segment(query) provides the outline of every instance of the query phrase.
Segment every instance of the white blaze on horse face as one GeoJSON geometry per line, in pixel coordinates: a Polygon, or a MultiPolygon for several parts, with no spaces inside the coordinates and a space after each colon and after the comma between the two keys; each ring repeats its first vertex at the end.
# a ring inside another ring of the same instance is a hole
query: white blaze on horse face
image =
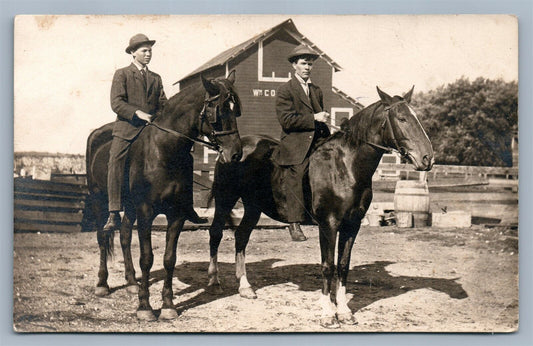
{"type": "Polygon", "coordinates": [[[227,162],[226,159],[224,152],[225,151],[219,151],[217,155],[216,161],[220,160],[223,163],[227,162]]]}
{"type": "Polygon", "coordinates": [[[426,137],[429,142],[429,136],[428,138],[427,134],[423,128],[417,116],[415,111],[409,106],[411,105],[407,105],[408,108],[411,114],[415,118],[418,123],[420,127],[423,131],[426,137]]]}
{"type": "Polygon", "coordinates": [[[232,112],[234,110],[234,106],[235,106],[234,102],[230,101],[229,102],[229,107],[232,112]]]}

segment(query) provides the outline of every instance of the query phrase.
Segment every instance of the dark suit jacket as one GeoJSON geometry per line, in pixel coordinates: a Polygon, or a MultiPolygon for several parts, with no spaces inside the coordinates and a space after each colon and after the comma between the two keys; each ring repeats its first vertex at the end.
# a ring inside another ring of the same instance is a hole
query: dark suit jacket
{"type": "Polygon", "coordinates": [[[135,115],[135,111],[141,110],[152,115],[157,116],[161,113],[163,106],[167,99],[164,92],[161,77],[157,74],[147,69],[146,80],[146,86],[141,73],[133,63],[129,66],[117,70],[114,75],[111,90],[111,105],[112,109],[117,115],[117,120],[114,126],[113,135],[127,140],[132,140],[140,131],[146,122],[135,115]]]}
{"type": "Polygon", "coordinates": [[[329,135],[329,130],[325,124],[314,121],[314,114],[323,111],[323,94],[320,88],[313,84],[309,84],[309,98],[305,93],[298,80],[293,76],[291,80],[280,86],[276,93],[276,111],[279,122],[282,128],[279,155],[275,160],[281,165],[296,165],[302,163],[307,155],[314,140],[318,137],[324,137],[329,135]]]}

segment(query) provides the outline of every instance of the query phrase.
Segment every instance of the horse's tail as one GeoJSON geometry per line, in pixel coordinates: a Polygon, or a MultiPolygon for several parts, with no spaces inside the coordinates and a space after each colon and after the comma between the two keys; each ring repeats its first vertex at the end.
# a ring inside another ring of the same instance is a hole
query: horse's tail
{"type": "Polygon", "coordinates": [[[93,211],[93,200],[92,196],[89,194],[85,196],[84,207],[82,214],[81,229],[82,232],[86,232],[93,231],[95,226],[95,222],[96,218],[93,211]]]}
{"type": "Polygon", "coordinates": [[[109,258],[109,259],[113,258],[114,254],[114,236],[115,232],[113,231],[105,231],[101,229],[97,231],[97,238],[99,246],[104,248],[106,254],[109,258]]]}
{"type": "MultiPolygon", "coordinates": [[[[209,191],[207,198],[207,206],[208,208],[212,207],[214,199],[215,199],[214,192],[213,193],[214,189],[213,186],[212,187],[209,191]]],[[[215,183],[212,184],[214,185],[215,183]]]]}
{"type": "Polygon", "coordinates": [[[114,238],[115,232],[113,231],[109,231],[111,232],[106,232],[105,231],[107,240],[106,242],[106,246],[105,248],[107,256],[111,259],[114,255],[114,238]]]}
{"type": "Polygon", "coordinates": [[[93,139],[95,131],[92,131],[87,139],[85,160],[86,162],[86,181],[88,189],[88,194],[86,195],[85,200],[83,212],[83,216],[81,224],[82,230],[86,232],[94,230],[96,220],[96,216],[93,210],[93,203],[94,197],[91,193],[93,183],[92,178],[91,164],[92,160],[93,152],[93,139]]]}
{"type": "MultiPolygon", "coordinates": [[[[103,227],[103,218],[107,218],[107,215],[103,215],[107,212],[107,205],[106,190],[104,186],[99,186],[95,177],[98,174],[102,174],[101,169],[96,169],[94,164],[100,148],[105,144],[112,140],[113,123],[109,123],[91,132],[87,139],[86,148],[86,176],[88,192],[85,201],[85,205],[83,210],[82,231],[90,231],[103,227]]],[[[108,164],[105,161],[104,165],[108,164]]]]}
{"type": "MultiPolygon", "coordinates": [[[[207,197],[207,207],[209,208],[213,206],[213,202],[218,194],[220,197],[220,193],[225,193],[229,192],[229,189],[224,189],[224,186],[228,187],[228,180],[232,176],[228,176],[220,167],[218,161],[215,166],[215,170],[214,174],[215,178],[211,186],[211,188],[207,197]]],[[[234,228],[236,225],[234,220],[236,216],[232,209],[226,218],[226,223],[230,228],[234,228]]]]}

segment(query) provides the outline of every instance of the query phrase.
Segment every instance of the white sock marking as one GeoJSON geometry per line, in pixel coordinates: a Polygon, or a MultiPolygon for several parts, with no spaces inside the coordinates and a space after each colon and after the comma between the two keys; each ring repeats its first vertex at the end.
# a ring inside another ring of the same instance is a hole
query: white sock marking
{"type": "Polygon", "coordinates": [[[346,290],[345,286],[339,285],[337,292],[336,301],[337,299],[337,313],[340,314],[344,314],[351,313],[351,311],[347,304],[346,291],[346,290]]]}
{"type": "Polygon", "coordinates": [[[319,301],[319,304],[321,308],[323,317],[327,317],[334,316],[335,314],[335,307],[330,298],[329,295],[325,295],[321,293],[319,301]]]}

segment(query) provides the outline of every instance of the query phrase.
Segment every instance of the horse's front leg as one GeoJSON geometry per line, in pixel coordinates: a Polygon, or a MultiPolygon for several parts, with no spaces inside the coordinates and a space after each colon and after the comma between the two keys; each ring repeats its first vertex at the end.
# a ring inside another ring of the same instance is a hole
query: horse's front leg
{"type": "Polygon", "coordinates": [[[221,294],[222,290],[218,274],[219,271],[218,266],[218,249],[223,236],[224,219],[219,215],[217,218],[217,213],[215,210],[215,215],[211,226],[209,230],[209,234],[210,238],[209,242],[210,250],[210,260],[208,270],[208,283],[207,288],[208,292],[215,294],[221,294]]]}
{"type": "Polygon", "coordinates": [[[160,319],[169,320],[176,319],[178,315],[173,303],[173,292],[172,285],[173,275],[177,258],[177,243],[185,221],[185,216],[179,217],[171,215],[167,215],[168,225],[166,236],[166,242],[164,258],[165,277],[162,295],[163,302],[160,319]]]}
{"type": "Polygon", "coordinates": [[[153,264],[153,256],[151,238],[151,226],[153,219],[153,211],[151,206],[145,204],[137,208],[138,232],[140,247],[140,266],[142,274],[139,292],[139,306],[137,310],[137,316],[139,320],[148,321],[155,321],[156,319],[149,301],[149,281],[150,271],[153,264]]]}
{"type": "Polygon", "coordinates": [[[103,227],[108,216],[107,208],[107,204],[101,203],[101,199],[90,195],[90,199],[92,196],[92,202],[91,206],[93,213],[97,219],[96,221],[97,235],[97,240],[99,247],[100,257],[99,255],[100,264],[99,262],[98,281],[95,290],[95,295],[100,297],[108,295],[110,292],[108,282],[107,280],[109,275],[107,265],[108,258],[112,257],[113,251],[114,231],[108,232],[103,230],[103,227]]]}
{"type": "Polygon", "coordinates": [[[350,219],[363,219],[368,210],[372,200],[373,196],[373,192],[371,187],[364,187],[362,188],[357,188],[354,192],[354,199],[359,201],[358,205],[354,208],[348,217],[350,219]]]}
{"type": "Polygon", "coordinates": [[[126,207],[120,231],[120,241],[124,260],[125,272],[125,279],[127,283],[127,292],[134,294],[138,293],[139,287],[135,278],[135,270],[133,264],[131,252],[132,231],[136,216],[133,207],[126,207]]]}
{"type": "Polygon", "coordinates": [[[219,271],[218,266],[218,251],[223,235],[223,231],[226,220],[238,197],[231,202],[219,201],[223,198],[216,198],[216,203],[213,221],[209,230],[209,234],[210,238],[209,242],[210,248],[210,261],[208,269],[208,282],[207,291],[213,294],[222,294],[223,292],[218,275],[219,271]]]}
{"type": "Polygon", "coordinates": [[[352,248],[356,237],[360,227],[360,219],[356,218],[355,221],[344,221],[339,229],[338,255],[337,268],[337,287],[336,294],[337,316],[338,321],[345,324],[356,324],[357,322],[351,310],[348,306],[348,302],[346,296],[346,286],[349,269],[352,248]]]}
{"type": "Polygon", "coordinates": [[[95,289],[95,295],[101,297],[108,295],[110,292],[109,286],[107,281],[108,277],[108,272],[107,263],[108,257],[112,257],[113,251],[113,247],[114,231],[109,232],[102,229],[97,229],[97,240],[99,245],[100,259],[98,275],[98,280],[97,285],[95,289]]]}
{"type": "Polygon", "coordinates": [[[336,317],[336,310],[331,298],[331,290],[332,282],[335,270],[334,259],[335,246],[337,230],[336,227],[331,227],[333,225],[321,223],[319,226],[319,235],[321,254],[321,261],[323,285],[321,295],[319,302],[321,309],[321,316],[320,323],[323,327],[332,329],[340,327],[336,317]]]}
{"type": "Polygon", "coordinates": [[[239,282],[239,292],[240,296],[249,299],[254,299],[258,297],[248,281],[247,276],[245,262],[245,253],[246,247],[253,229],[257,223],[262,212],[256,208],[245,205],[245,210],[243,218],[236,230],[235,235],[236,263],[236,277],[239,282]]]}

